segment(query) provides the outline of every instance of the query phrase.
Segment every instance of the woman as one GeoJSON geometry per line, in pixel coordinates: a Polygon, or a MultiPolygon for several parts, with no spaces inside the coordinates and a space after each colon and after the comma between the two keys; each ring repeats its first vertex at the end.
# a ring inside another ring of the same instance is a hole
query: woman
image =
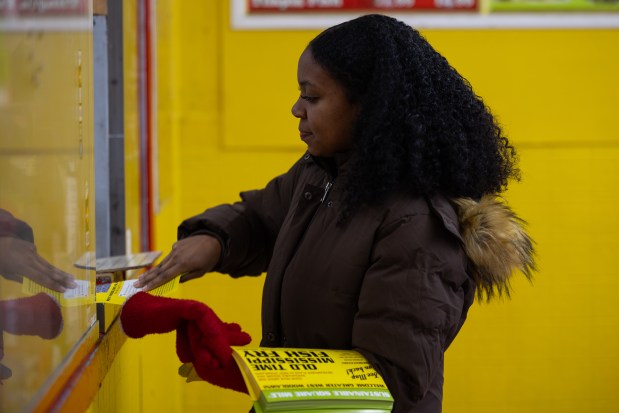
{"type": "Polygon", "coordinates": [[[529,276],[533,267],[531,242],[521,227],[521,221],[495,198],[517,174],[514,150],[469,84],[414,30],[393,18],[370,14],[328,29],[311,41],[299,59],[298,80],[301,93],[291,111],[299,120],[300,138],[308,145],[307,153],[285,174],[272,180],[264,189],[241,193],[241,202],[215,207],[183,222],[179,228],[179,240],[160,265],[141,276],[137,285],[150,289],[184,272],[183,282],[213,270],[235,276],[267,274],[263,294],[262,312],[263,346],[358,349],[379,370],[395,399],[393,412],[439,412],[442,406],[443,354],[461,327],[475,295],[509,292],[507,278],[516,267],[529,276]]]}

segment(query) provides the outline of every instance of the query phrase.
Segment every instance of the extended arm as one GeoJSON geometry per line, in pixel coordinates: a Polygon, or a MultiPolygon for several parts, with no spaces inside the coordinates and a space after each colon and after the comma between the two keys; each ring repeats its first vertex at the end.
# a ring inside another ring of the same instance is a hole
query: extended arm
{"type": "Polygon", "coordinates": [[[160,285],[181,274],[185,274],[180,281],[184,281],[198,277],[207,272],[216,271],[229,274],[236,277],[244,275],[258,275],[265,271],[269,263],[273,247],[280,228],[289,208],[299,170],[302,166],[297,162],[289,172],[274,179],[263,189],[241,193],[241,202],[216,206],[182,222],[178,229],[178,241],[174,245],[171,253],[158,265],[141,276],[136,287],[144,287],[148,290],[160,285]]]}

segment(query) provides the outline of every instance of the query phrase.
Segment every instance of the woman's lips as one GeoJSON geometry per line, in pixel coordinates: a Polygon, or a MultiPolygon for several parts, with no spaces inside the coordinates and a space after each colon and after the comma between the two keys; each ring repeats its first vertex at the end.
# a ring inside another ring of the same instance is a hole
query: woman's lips
{"type": "Polygon", "coordinates": [[[308,139],[312,134],[311,132],[301,131],[300,132],[300,139],[304,141],[308,139]]]}

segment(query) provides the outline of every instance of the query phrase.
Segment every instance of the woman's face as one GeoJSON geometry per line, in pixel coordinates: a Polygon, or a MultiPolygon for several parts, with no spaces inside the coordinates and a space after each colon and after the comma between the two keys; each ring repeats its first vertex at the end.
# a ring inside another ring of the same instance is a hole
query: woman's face
{"type": "Polygon", "coordinates": [[[292,108],[292,114],[299,119],[300,138],[307,144],[309,153],[315,156],[329,157],[338,152],[346,151],[351,148],[353,126],[359,111],[358,105],[350,102],[346,96],[344,88],[326,71],[313,59],[311,52],[308,48],[301,54],[298,65],[298,81],[300,89],[300,95],[292,108]]]}

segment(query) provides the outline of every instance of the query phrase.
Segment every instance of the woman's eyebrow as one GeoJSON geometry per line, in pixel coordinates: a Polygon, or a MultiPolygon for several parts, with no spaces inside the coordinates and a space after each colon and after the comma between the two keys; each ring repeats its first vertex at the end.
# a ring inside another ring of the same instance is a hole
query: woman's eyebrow
{"type": "Polygon", "coordinates": [[[313,86],[317,86],[311,82],[307,80],[302,80],[300,81],[299,82],[299,86],[302,87],[313,86]]]}

